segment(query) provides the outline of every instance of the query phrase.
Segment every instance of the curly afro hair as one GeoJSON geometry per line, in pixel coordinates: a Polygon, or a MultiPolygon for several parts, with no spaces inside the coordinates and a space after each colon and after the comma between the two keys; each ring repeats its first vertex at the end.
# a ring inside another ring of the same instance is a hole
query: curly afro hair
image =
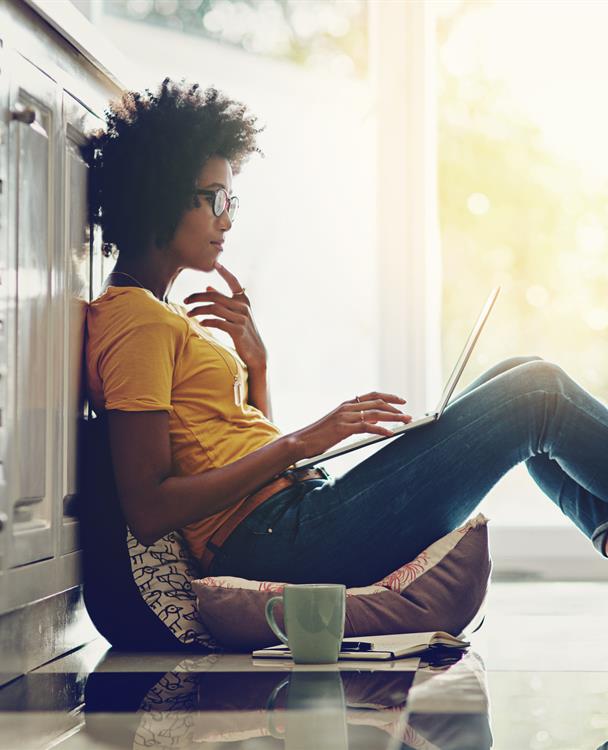
{"type": "Polygon", "coordinates": [[[127,90],[104,111],[107,127],[90,132],[80,150],[83,158],[89,167],[88,196],[88,222],[101,226],[103,236],[103,254],[108,257],[118,252],[131,257],[143,254],[152,241],[161,247],[172,239],[182,215],[188,210],[202,204],[194,191],[198,174],[210,156],[218,155],[228,159],[234,174],[238,174],[244,161],[254,152],[264,155],[256,143],[256,135],[264,129],[255,127],[257,118],[249,114],[245,105],[230,99],[212,87],[200,92],[197,82],[188,88],[183,77],[178,85],[166,77],[155,94],[145,88],[144,95],[127,90]]]}

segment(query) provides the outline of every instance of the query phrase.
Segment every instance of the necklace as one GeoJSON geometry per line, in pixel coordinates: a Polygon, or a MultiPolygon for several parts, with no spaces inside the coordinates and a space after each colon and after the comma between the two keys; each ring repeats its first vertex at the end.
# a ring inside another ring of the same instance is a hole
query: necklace
{"type": "MultiPolygon", "coordinates": [[[[110,272],[109,276],[113,275],[118,274],[124,275],[130,278],[138,284],[141,288],[146,289],[137,279],[131,275],[125,272],[115,271],[111,271],[113,272],[110,272]]],[[[166,299],[161,301],[165,302],[168,302],[167,298],[166,299]]]]}
{"type": "MultiPolygon", "coordinates": [[[[233,357],[236,369],[236,373],[233,373],[221,351],[213,344],[211,340],[204,336],[205,339],[218,354],[224,362],[230,374],[234,379],[233,385],[234,399],[235,405],[242,406],[243,400],[243,388],[244,384],[240,374],[238,363],[234,357],[233,357]]],[[[189,319],[190,323],[193,319],[189,319]]],[[[199,323],[199,327],[202,328],[202,327],[199,323]]]]}
{"type": "Polygon", "coordinates": [[[113,271],[108,274],[110,276],[117,274],[124,275],[130,278],[137,283],[140,287],[145,289],[145,288],[139,281],[129,274],[125,272],[115,271],[113,271]]]}

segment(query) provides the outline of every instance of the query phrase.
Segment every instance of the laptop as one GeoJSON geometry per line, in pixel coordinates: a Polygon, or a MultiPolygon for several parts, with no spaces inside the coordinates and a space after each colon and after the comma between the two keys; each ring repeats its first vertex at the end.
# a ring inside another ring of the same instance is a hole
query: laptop
{"type": "Polygon", "coordinates": [[[374,435],[328,451],[310,458],[303,459],[295,463],[295,467],[304,468],[349,452],[373,443],[390,439],[402,433],[436,421],[440,418],[451,397],[464,369],[497,297],[501,287],[497,286],[489,295],[468,338],[452,372],[447,381],[435,410],[426,413],[422,416],[413,418],[409,423],[401,425],[393,430],[393,435],[374,435]]]}

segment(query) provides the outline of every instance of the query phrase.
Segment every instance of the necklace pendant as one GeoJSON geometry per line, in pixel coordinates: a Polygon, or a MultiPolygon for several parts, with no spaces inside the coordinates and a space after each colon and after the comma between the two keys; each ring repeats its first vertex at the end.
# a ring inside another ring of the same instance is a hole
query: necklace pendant
{"type": "Polygon", "coordinates": [[[235,376],[233,387],[234,391],[234,400],[236,406],[242,406],[242,384],[240,378],[237,376],[235,376]]]}

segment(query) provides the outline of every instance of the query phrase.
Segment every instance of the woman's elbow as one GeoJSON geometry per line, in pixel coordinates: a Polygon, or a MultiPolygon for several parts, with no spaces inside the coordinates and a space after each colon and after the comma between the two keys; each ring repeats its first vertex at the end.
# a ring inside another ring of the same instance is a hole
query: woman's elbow
{"type": "Polygon", "coordinates": [[[134,530],[130,527],[128,527],[131,534],[134,539],[140,544],[146,547],[152,546],[160,538],[156,535],[152,535],[143,533],[139,533],[134,530]]]}
{"type": "Polygon", "coordinates": [[[133,512],[133,509],[141,507],[141,503],[133,502],[135,503],[122,503],[127,529],[135,540],[140,544],[144,546],[151,546],[163,536],[163,533],[159,531],[158,526],[153,523],[154,519],[150,509],[143,515],[139,512],[133,512]]]}

